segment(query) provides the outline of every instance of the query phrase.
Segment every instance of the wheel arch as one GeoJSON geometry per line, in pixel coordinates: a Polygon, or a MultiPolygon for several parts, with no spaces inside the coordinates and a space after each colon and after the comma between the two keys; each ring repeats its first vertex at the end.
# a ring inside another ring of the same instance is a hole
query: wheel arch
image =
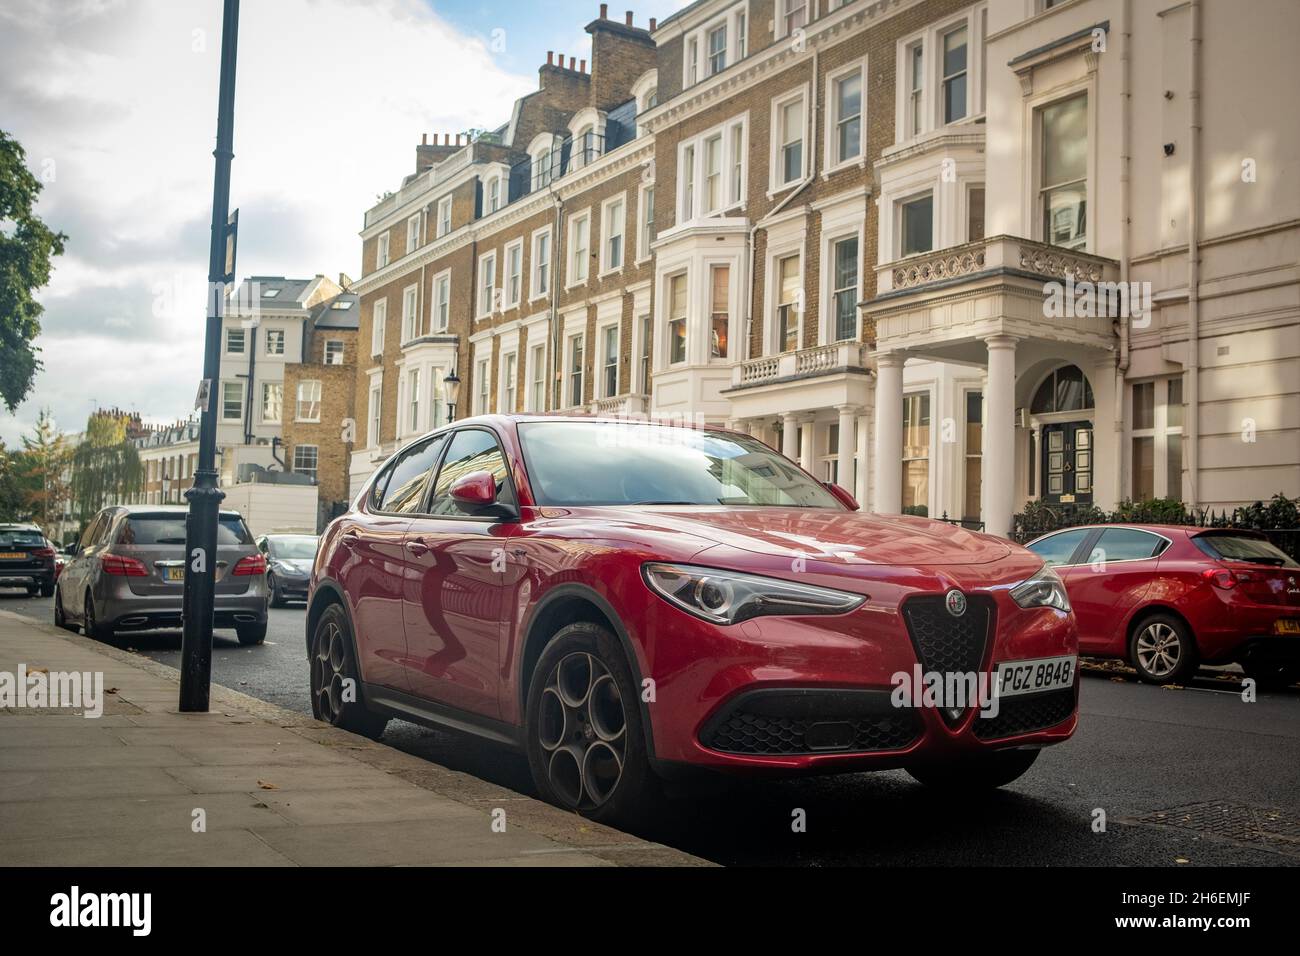
{"type": "Polygon", "coordinates": [[[1131,614],[1124,631],[1124,655],[1131,665],[1131,647],[1134,636],[1141,624],[1151,617],[1158,615],[1166,615],[1176,618],[1186,629],[1191,638],[1194,650],[1199,651],[1195,630],[1186,616],[1172,605],[1165,603],[1148,603],[1139,607],[1131,614]]]}
{"type": "MultiPolygon", "coordinates": [[[[552,588],[537,604],[523,629],[525,636],[521,643],[517,687],[517,703],[521,717],[526,713],[528,688],[535,668],[546,646],[563,626],[578,621],[586,621],[608,627],[618,640],[633,676],[633,681],[639,691],[643,686],[642,668],[634,646],[621,617],[603,596],[586,585],[571,583],[552,588]]],[[[649,708],[642,695],[637,693],[637,703],[641,716],[648,756],[653,760],[655,753],[649,708]]]]}
{"type": "Polygon", "coordinates": [[[312,593],[306,616],[305,637],[305,653],[310,658],[312,637],[321,616],[331,604],[337,604],[341,606],[347,619],[350,631],[355,635],[355,628],[350,607],[340,586],[330,578],[318,581],[312,593]]]}

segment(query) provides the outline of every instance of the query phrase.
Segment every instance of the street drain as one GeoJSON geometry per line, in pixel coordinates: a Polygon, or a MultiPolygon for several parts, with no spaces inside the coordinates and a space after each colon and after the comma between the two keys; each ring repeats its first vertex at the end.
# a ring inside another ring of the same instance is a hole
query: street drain
{"type": "Polygon", "coordinates": [[[1134,823],[1178,828],[1228,840],[1253,844],[1260,844],[1286,852],[1300,851],[1300,815],[1288,811],[1223,802],[1204,802],[1157,811],[1132,819],[1134,823]]]}

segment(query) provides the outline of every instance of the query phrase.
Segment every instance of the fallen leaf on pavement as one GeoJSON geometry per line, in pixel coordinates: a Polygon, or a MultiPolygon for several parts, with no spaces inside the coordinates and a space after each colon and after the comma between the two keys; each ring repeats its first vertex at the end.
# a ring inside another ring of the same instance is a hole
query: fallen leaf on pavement
{"type": "Polygon", "coordinates": [[[277,790],[279,789],[277,785],[259,780],[258,783],[259,788],[266,790],[277,790]]]}

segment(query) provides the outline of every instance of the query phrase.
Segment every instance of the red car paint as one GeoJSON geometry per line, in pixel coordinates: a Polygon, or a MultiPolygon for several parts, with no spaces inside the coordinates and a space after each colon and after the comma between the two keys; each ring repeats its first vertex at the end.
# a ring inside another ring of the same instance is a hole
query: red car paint
{"type": "MultiPolygon", "coordinates": [[[[1300,660],[1300,640],[1275,633],[1276,621],[1300,619],[1300,566],[1271,567],[1257,563],[1217,559],[1197,545],[1196,539],[1223,533],[1217,530],[1192,527],[1136,524],[1114,524],[1065,530],[1087,532],[1066,564],[1055,566],[1065,583],[1078,622],[1080,653],[1106,657],[1127,657],[1132,629],[1146,615],[1169,611],[1183,619],[1192,630],[1201,663],[1218,664],[1242,660],[1249,650],[1264,649],[1300,660]],[[1167,542],[1156,554],[1140,560],[1101,560],[1097,552],[1105,529],[1130,529],[1151,534],[1167,542]]],[[[1066,532],[1057,532],[1028,543],[1031,550],[1041,550],[1049,539],[1066,532]]],[[[1232,532],[1249,536],[1252,532],[1232,532]]]]}
{"type": "Polygon", "coordinates": [[[922,518],[877,516],[832,508],[684,506],[537,507],[517,428],[530,416],[484,416],[444,428],[486,427],[497,436],[513,481],[520,516],[517,521],[475,522],[436,516],[398,517],[370,512],[367,491],[324,532],[313,573],[307,640],[324,602],[341,600],[352,623],[363,685],[382,685],[450,709],[471,719],[517,728],[522,725],[528,676],[524,664],[538,610],[557,595],[583,595],[602,607],[624,643],[639,681],[653,680],[654,704],[642,709],[648,715],[650,752],[656,760],[744,770],[873,769],[902,766],[922,757],[1062,742],[1071,736],[1077,723],[1077,679],[1067,713],[1053,726],[986,741],[974,734],[975,710],[950,727],[935,709],[921,709],[921,735],[903,750],[758,756],[719,752],[702,744],[700,733],[720,707],[753,688],[891,689],[891,675],[911,671],[918,660],[899,606],[916,595],[942,596],[954,588],[995,608],[983,669],[997,662],[1077,654],[1074,616],[1051,607],[1020,608],[1007,592],[1042,568],[1043,560],[1008,541],[922,518]],[[650,561],[693,564],[770,576],[867,595],[866,603],[840,616],[762,617],[727,626],[711,624],[672,605],[644,582],[641,566],[650,561]]]}

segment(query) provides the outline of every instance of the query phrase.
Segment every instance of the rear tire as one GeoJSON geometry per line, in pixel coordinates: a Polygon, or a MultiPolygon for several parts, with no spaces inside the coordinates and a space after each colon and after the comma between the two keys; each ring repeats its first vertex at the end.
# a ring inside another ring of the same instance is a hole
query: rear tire
{"type": "Polygon", "coordinates": [[[254,646],[264,642],[267,632],[267,622],[263,621],[257,624],[237,625],[236,632],[239,643],[244,646],[254,646]]]}
{"type": "Polygon", "coordinates": [[[540,795],[549,802],[602,823],[636,824],[650,818],[662,796],[660,782],[650,766],[637,686],[617,638],[607,629],[594,623],[576,622],[561,629],[543,651],[530,679],[525,716],[525,740],[530,769],[540,795]]]}
{"type": "Polygon", "coordinates": [[[1134,628],[1129,643],[1129,661],[1143,682],[1157,685],[1182,684],[1195,676],[1199,662],[1199,656],[1193,635],[1184,622],[1171,614],[1157,613],[1142,618],[1134,628]]]}
{"type": "Polygon", "coordinates": [[[383,734],[390,718],[366,710],[356,658],[353,635],[346,615],[340,605],[332,604],[322,613],[313,636],[309,661],[313,716],[334,726],[376,740],[383,734]],[[349,695],[347,681],[351,682],[349,695]]]}
{"type": "Polygon", "coordinates": [[[1262,690],[1273,691],[1283,690],[1300,681],[1300,664],[1276,662],[1268,663],[1242,663],[1241,665],[1247,677],[1254,679],[1258,688],[1262,690]]]}
{"type": "Polygon", "coordinates": [[[285,603],[284,599],[280,596],[276,582],[273,574],[268,574],[267,579],[267,583],[269,594],[269,606],[273,608],[279,608],[283,607],[285,603]]]}
{"type": "Polygon", "coordinates": [[[114,635],[113,628],[100,623],[96,618],[92,596],[88,590],[85,597],[82,626],[84,635],[95,640],[106,642],[112,639],[114,635]]]}
{"type": "Polygon", "coordinates": [[[926,786],[951,791],[969,792],[999,788],[1014,781],[1028,771],[1038,757],[1039,749],[1029,750],[1005,750],[983,753],[942,763],[922,764],[906,768],[909,775],[926,786]]]}

